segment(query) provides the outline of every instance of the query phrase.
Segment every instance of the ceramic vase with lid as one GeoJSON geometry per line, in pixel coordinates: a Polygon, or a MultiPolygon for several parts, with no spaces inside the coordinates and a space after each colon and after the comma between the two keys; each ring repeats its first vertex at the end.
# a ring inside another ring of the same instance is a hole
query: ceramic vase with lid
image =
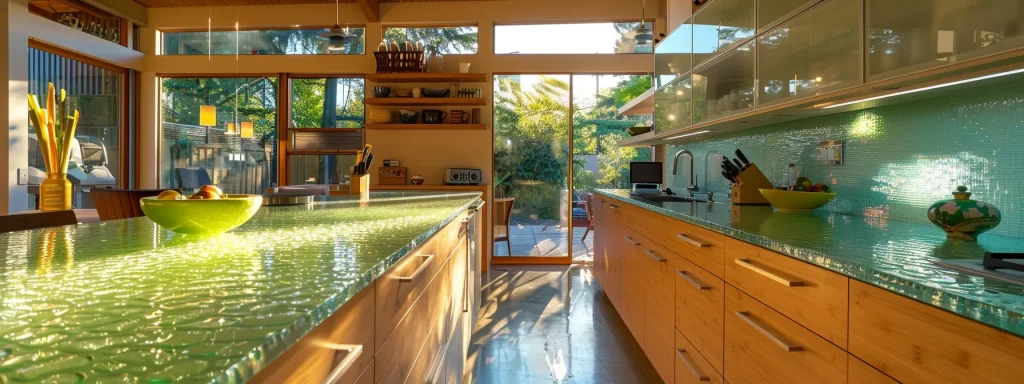
{"type": "Polygon", "coordinates": [[[970,199],[971,194],[966,186],[958,186],[956,191],[952,192],[954,199],[938,201],[928,209],[928,217],[931,222],[944,230],[949,238],[956,238],[968,240],[975,240],[978,235],[996,227],[1001,222],[1001,214],[995,206],[983,202],[970,199]]]}

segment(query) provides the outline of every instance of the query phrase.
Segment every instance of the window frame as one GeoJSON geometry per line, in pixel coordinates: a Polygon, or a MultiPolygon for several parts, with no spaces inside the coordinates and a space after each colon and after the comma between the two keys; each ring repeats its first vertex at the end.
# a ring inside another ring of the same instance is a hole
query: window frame
{"type": "MultiPolygon", "coordinates": [[[[475,52],[467,53],[445,53],[442,55],[464,55],[468,56],[480,54],[480,24],[475,22],[473,23],[454,23],[432,24],[413,23],[381,24],[380,32],[381,42],[383,42],[387,29],[394,28],[416,28],[420,29],[433,28],[448,28],[471,27],[476,28],[477,32],[477,46],[475,52]]],[[[367,49],[376,52],[376,47],[368,47],[367,49]]]]}
{"type": "MultiPolygon", "coordinates": [[[[541,56],[564,55],[654,55],[655,44],[652,38],[651,48],[651,52],[602,53],[568,53],[564,52],[558,53],[497,53],[497,41],[498,37],[497,30],[499,26],[520,26],[543,25],[593,24],[614,23],[649,22],[651,25],[652,33],[656,31],[657,22],[655,18],[631,19],[623,19],[601,20],[548,20],[540,22],[525,21],[519,22],[496,22],[492,23],[492,54],[496,56],[511,56],[516,55],[521,56],[534,55],[541,56]]],[[[574,74],[576,72],[568,72],[574,74]]]]}
{"type": "MultiPolygon", "coordinates": [[[[363,29],[364,49],[362,53],[344,54],[312,53],[314,54],[264,54],[256,55],[236,53],[211,53],[208,55],[219,56],[229,56],[233,55],[242,56],[270,56],[274,57],[283,56],[324,56],[357,57],[364,56],[371,52],[370,48],[366,45],[367,37],[366,31],[368,27],[364,24],[347,24],[340,27],[359,28],[363,29]]],[[[164,28],[158,30],[157,43],[157,52],[156,56],[202,56],[200,55],[191,55],[181,54],[169,55],[165,53],[164,38],[164,33],[185,33],[218,32],[233,32],[237,29],[226,27],[220,27],[207,29],[197,28],[164,28]]],[[[334,25],[303,25],[301,26],[263,27],[241,27],[236,30],[240,32],[251,31],[274,31],[297,30],[329,29],[334,27],[334,25]]]]}

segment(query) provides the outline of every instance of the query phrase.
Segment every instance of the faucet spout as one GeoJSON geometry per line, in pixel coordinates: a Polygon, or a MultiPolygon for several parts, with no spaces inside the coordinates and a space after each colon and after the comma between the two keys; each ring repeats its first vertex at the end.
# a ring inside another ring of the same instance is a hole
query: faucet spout
{"type": "Polygon", "coordinates": [[[672,174],[677,176],[679,158],[683,155],[685,155],[689,158],[690,162],[689,177],[690,177],[689,184],[687,188],[690,192],[692,198],[692,192],[698,190],[698,186],[695,184],[694,163],[694,158],[693,153],[686,149],[678,151],[674,157],[672,174]]]}

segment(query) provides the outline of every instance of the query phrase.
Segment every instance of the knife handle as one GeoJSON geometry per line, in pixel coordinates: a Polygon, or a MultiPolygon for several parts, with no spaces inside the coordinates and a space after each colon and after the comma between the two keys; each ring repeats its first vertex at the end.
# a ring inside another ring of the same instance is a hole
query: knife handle
{"type": "Polygon", "coordinates": [[[740,160],[741,160],[743,164],[747,165],[751,164],[747,157],[744,155],[740,149],[736,149],[735,153],[740,160]]]}
{"type": "Polygon", "coordinates": [[[734,158],[733,161],[737,167],[738,171],[742,171],[745,167],[739,160],[734,158]]]}

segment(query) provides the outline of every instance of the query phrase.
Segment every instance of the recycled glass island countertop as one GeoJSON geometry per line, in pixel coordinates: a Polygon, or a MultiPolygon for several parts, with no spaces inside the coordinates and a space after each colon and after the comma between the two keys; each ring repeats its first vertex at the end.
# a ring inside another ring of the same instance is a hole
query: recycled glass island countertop
{"type": "Polygon", "coordinates": [[[961,263],[973,260],[979,264],[984,252],[1024,252],[1024,238],[987,233],[980,235],[977,242],[947,239],[943,231],[929,223],[896,222],[872,217],[836,214],[821,210],[810,213],[780,213],[767,206],[744,206],[721,203],[708,204],[685,202],[657,202],[631,197],[628,190],[598,190],[601,195],[702,227],[827,269],[1018,335],[1024,337],[1024,285],[965,272],[935,264],[939,262],[961,263]]]}
{"type": "Polygon", "coordinates": [[[164,230],[145,217],[130,219],[0,234],[0,376],[0,382],[83,382],[87,383],[130,382],[244,382],[420,244],[467,209],[480,203],[479,192],[380,192],[361,202],[355,197],[332,197],[308,206],[264,207],[247,223],[227,233],[203,239],[180,235],[164,230]]]}

